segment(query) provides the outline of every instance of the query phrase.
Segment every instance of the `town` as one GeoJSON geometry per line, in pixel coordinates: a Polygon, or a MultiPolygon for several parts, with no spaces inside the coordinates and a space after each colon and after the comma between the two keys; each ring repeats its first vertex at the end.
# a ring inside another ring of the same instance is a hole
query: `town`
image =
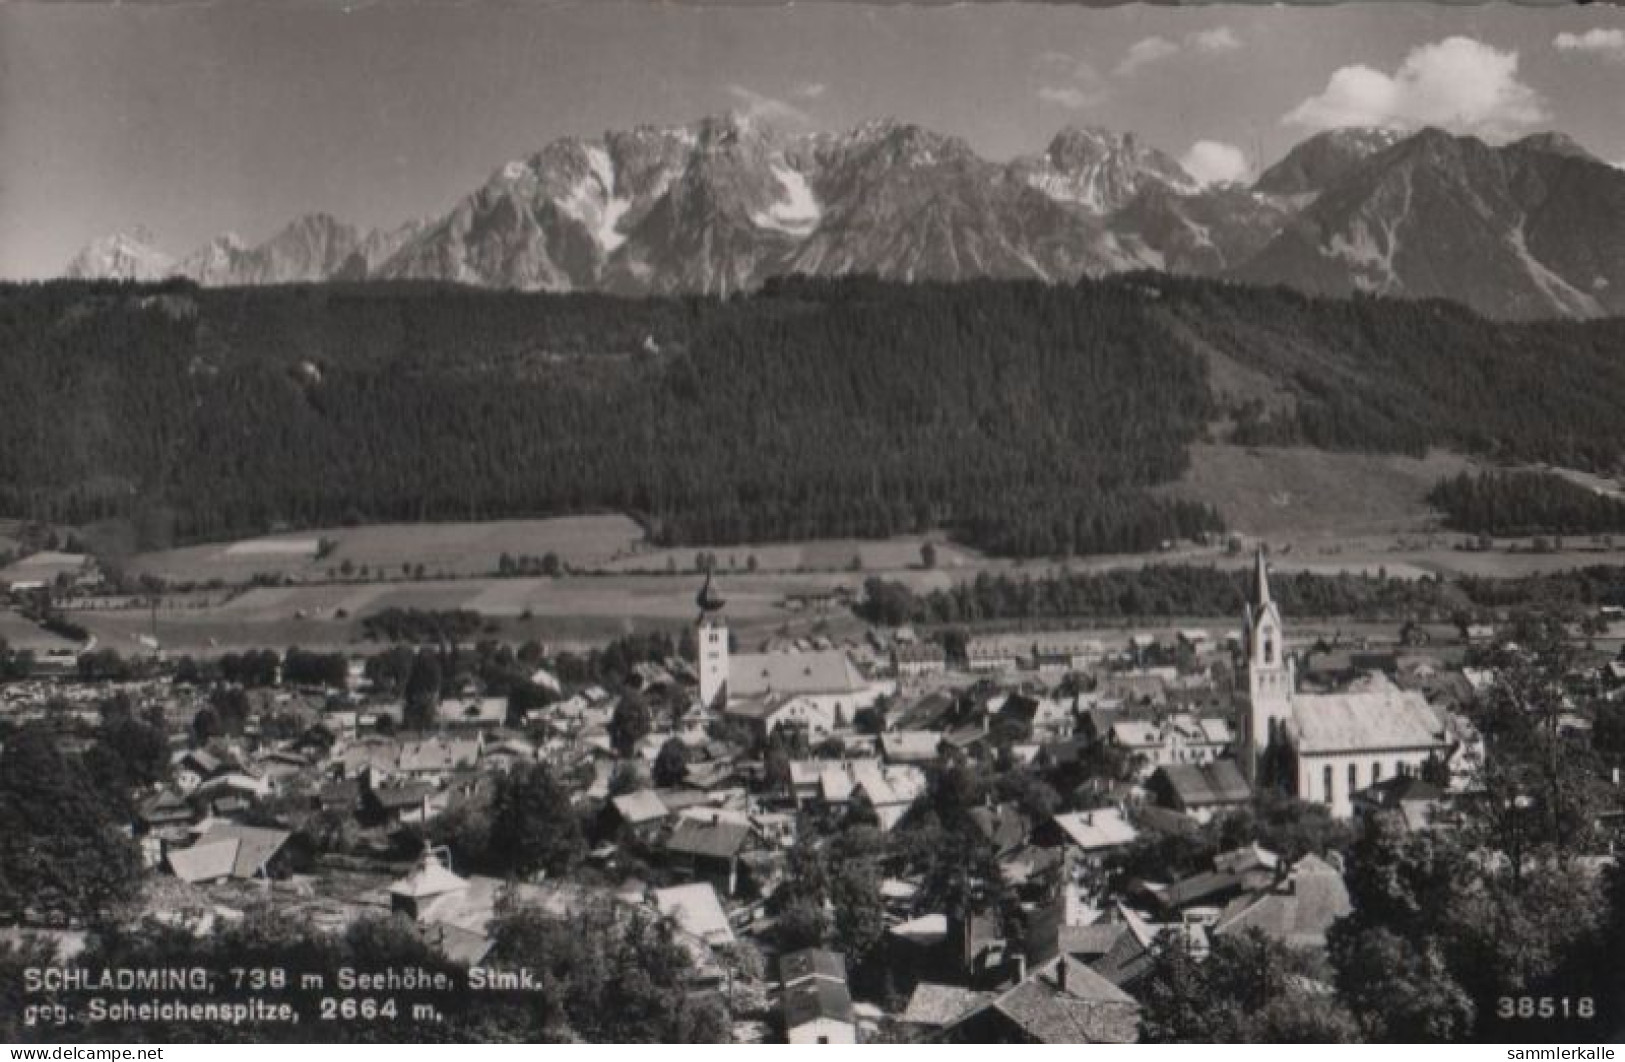
{"type": "MultiPolygon", "coordinates": [[[[222,987],[352,1019],[356,1038],[492,1037],[814,1043],[1463,1040],[1595,1035],[1621,1005],[1614,949],[1625,941],[1625,888],[1616,858],[1625,822],[1625,656],[1606,638],[1618,609],[1509,609],[1434,631],[1412,622],[1343,643],[1296,627],[1263,542],[1234,577],[1242,608],[1203,627],[962,626],[901,621],[870,580],[856,636],[767,636],[748,646],[730,626],[727,576],[699,563],[689,625],[623,636],[590,652],[504,644],[429,613],[392,619],[393,643],[365,653],[275,649],[126,657],[88,642],[71,652],[0,651],[0,969],[198,964],[219,974],[255,962],[261,982],[222,987]]],[[[71,991],[23,993],[6,1037],[133,1038],[130,1026],[87,1023],[71,991]]],[[[96,594],[94,574],[11,582],[14,604],[59,634],[70,627],[49,597],[96,594]]]]}

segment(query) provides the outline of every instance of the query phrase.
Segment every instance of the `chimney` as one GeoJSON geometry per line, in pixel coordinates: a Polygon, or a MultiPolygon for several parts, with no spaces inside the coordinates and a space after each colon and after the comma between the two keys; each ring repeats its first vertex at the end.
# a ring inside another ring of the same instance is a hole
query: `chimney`
{"type": "Polygon", "coordinates": [[[1026,980],[1027,974],[1027,963],[1025,953],[1018,950],[1014,956],[1015,974],[1015,979],[1018,984],[1026,980]]]}
{"type": "Polygon", "coordinates": [[[1067,956],[1064,951],[1057,961],[1057,986],[1063,992],[1067,992],[1068,961],[1067,956]]]}

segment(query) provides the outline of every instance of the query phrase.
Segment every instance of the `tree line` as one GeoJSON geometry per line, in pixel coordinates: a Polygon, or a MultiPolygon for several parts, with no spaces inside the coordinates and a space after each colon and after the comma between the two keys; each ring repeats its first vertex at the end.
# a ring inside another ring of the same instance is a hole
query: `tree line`
{"type": "Polygon", "coordinates": [[[1444,512],[1447,526],[1458,531],[1496,535],[1609,533],[1625,529],[1625,501],[1584,487],[1555,473],[1531,471],[1491,471],[1480,473],[1462,473],[1439,482],[1428,495],[1429,502],[1444,512]]]}
{"type": "Polygon", "coordinates": [[[434,285],[335,285],[235,290],[65,282],[0,286],[0,510],[54,523],[114,525],[142,547],[357,521],[477,519],[613,510],[634,514],[661,545],[889,535],[942,527],[969,544],[1016,556],[1139,550],[1220,527],[1214,511],[1146,490],[1184,472],[1190,444],[1228,417],[1235,441],[1407,453],[1444,445],[1496,458],[1606,469],[1625,451],[1625,366],[1616,358],[1625,322],[1511,324],[1486,321],[1450,304],[1371,299],[1334,300],[1197,280],[1127,276],[1063,286],[1007,281],[907,285],[862,278],[780,280],[747,298],[644,298],[473,291],[434,285]],[[1274,381],[1291,400],[1275,410],[1215,399],[1194,333],[1214,352],[1274,381]]]}
{"type": "MultiPolygon", "coordinates": [[[[1120,619],[1239,616],[1251,592],[1249,569],[1177,564],[1152,564],[1136,568],[1027,574],[985,572],[947,588],[920,593],[899,581],[870,576],[855,611],[869,622],[890,626],[908,623],[945,624],[1015,619],[1078,618],[1120,619]]],[[[1450,576],[1398,577],[1379,572],[1277,572],[1271,575],[1271,594],[1287,614],[1302,617],[1348,617],[1371,621],[1456,622],[1460,617],[1485,610],[1538,609],[1567,613],[1604,606],[1625,606],[1625,566],[1595,565],[1582,568],[1514,577],[1450,576]]]]}

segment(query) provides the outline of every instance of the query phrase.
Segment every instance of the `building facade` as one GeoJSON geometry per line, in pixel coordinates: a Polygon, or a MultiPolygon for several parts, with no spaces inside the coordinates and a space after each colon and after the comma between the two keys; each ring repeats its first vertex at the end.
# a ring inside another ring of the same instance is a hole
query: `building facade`
{"type": "Polygon", "coordinates": [[[1335,817],[1352,817],[1355,794],[1396,776],[1419,774],[1430,760],[1447,763],[1455,747],[1449,716],[1418,692],[1399,689],[1381,675],[1371,675],[1346,691],[1328,694],[1298,693],[1294,663],[1285,646],[1285,631],[1279,607],[1271,595],[1263,550],[1257,554],[1252,591],[1244,616],[1241,693],[1237,707],[1237,759],[1245,779],[1254,786],[1277,785],[1300,799],[1325,805],[1335,817]]]}

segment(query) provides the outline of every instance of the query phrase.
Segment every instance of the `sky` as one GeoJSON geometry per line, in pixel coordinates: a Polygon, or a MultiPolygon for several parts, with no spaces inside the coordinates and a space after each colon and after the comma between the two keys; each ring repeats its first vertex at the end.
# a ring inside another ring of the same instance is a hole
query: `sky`
{"type": "Polygon", "coordinates": [[[1247,6],[1081,8],[1046,4],[870,5],[851,3],[719,6],[604,0],[214,2],[129,5],[0,3],[0,278],[54,276],[92,238],[144,226],[167,252],[181,256],[226,230],[256,244],[301,213],[322,210],[365,228],[440,215],[502,165],[564,135],[592,135],[641,123],[678,124],[733,108],[788,131],[849,128],[870,117],[896,117],[961,137],[995,160],[1039,150],[1068,123],[1132,132],[1179,158],[1204,181],[1244,180],[1313,131],[1347,124],[1438,125],[1500,141],[1535,130],[1561,129],[1607,161],[1625,162],[1625,8],[1467,7],[1388,2],[1323,7],[1247,6]]]}

